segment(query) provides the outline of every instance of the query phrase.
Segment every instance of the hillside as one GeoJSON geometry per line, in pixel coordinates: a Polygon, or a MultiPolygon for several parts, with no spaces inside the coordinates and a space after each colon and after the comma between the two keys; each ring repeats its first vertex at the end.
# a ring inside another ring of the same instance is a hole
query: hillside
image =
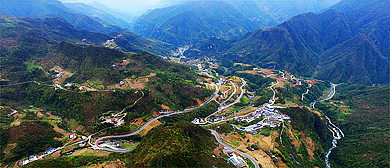
{"type": "Polygon", "coordinates": [[[235,9],[251,20],[256,24],[258,28],[272,27],[289,19],[296,15],[305,13],[310,12],[316,13],[321,11],[333,5],[337,1],[325,0],[320,1],[312,0],[299,1],[293,0],[276,1],[262,0],[256,0],[234,1],[226,0],[226,2],[233,6],[235,9]]]}
{"type": "Polygon", "coordinates": [[[107,33],[114,32],[120,32],[125,30],[118,26],[111,25],[110,23],[103,22],[102,19],[97,18],[84,15],[76,12],[70,9],[63,5],[60,1],[54,0],[46,1],[24,0],[13,0],[11,1],[2,1],[0,4],[0,14],[3,15],[13,17],[25,17],[36,18],[57,17],[61,18],[72,24],[77,29],[85,30],[95,32],[107,33]]]}
{"type": "Polygon", "coordinates": [[[234,9],[233,7],[226,3],[221,1],[194,1],[159,9],[154,10],[140,17],[136,22],[134,28],[134,32],[147,37],[156,39],[178,45],[193,44],[204,38],[213,36],[225,39],[230,39],[239,37],[248,32],[255,30],[256,26],[248,19],[234,9]]]}
{"type": "Polygon", "coordinates": [[[349,6],[355,6],[354,10],[338,11],[334,9],[330,9],[319,14],[308,13],[296,16],[285,22],[277,26],[271,28],[258,30],[252,33],[248,33],[243,37],[237,40],[226,41],[211,38],[203,40],[187,53],[189,56],[216,55],[223,59],[232,60],[236,62],[254,63],[262,67],[274,66],[278,69],[285,69],[302,76],[313,77],[324,80],[329,80],[335,83],[346,82],[368,84],[385,83],[389,83],[389,60],[388,55],[389,51],[388,42],[390,38],[386,30],[389,31],[389,27],[384,25],[389,22],[389,4],[384,1],[366,1],[362,2],[348,1],[347,2],[341,1],[333,7],[341,6],[345,3],[349,3],[349,6]],[[358,61],[371,60],[364,63],[358,61]],[[353,72],[358,69],[360,72],[353,72]]]}
{"type": "MultiPolygon", "coordinates": [[[[142,52],[138,47],[139,54],[130,52],[124,52],[101,46],[103,42],[114,37],[104,34],[74,29],[72,25],[59,18],[47,18],[43,19],[23,18],[19,19],[1,16],[1,26],[5,28],[1,35],[2,43],[1,57],[0,92],[2,93],[0,98],[1,108],[6,107],[1,116],[1,130],[8,134],[1,139],[8,150],[1,148],[2,155],[6,151],[6,157],[2,157],[1,163],[10,163],[27,156],[45,150],[50,147],[57,147],[63,144],[54,137],[60,136],[53,131],[52,124],[57,132],[58,130],[57,124],[66,131],[70,129],[79,131],[83,134],[95,132],[111,125],[101,124],[98,118],[108,111],[122,111],[126,113],[123,126],[110,131],[115,133],[128,132],[135,128],[131,123],[136,119],[142,121],[150,119],[157,112],[165,108],[173,110],[180,110],[197,105],[211,95],[211,90],[198,86],[196,81],[199,76],[187,66],[168,62],[147,52],[142,52]],[[36,124],[38,128],[44,136],[33,137],[37,140],[26,143],[26,137],[32,133],[23,125],[34,124],[27,122],[43,116],[32,113],[34,107],[39,107],[46,112],[58,116],[55,120],[39,119],[44,122],[36,124]],[[12,117],[7,117],[10,108],[15,108],[20,113],[12,117]],[[26,136],[15,136],[15,133],[24,131],[26,136]],[[30,149],[24,151],[20,147],[27,147],[30,149]]],[[[139,37],[135,36],[131,42],[136,42],[139,37]]]]}
{"type": "Polygon", "coordinates": [[[390,144],[389,129],[388,124],[390,120],[389,115],[389,110],[390,94],[389,85],[371,87],[367,86],[347,84],[344,84],[336,87],[337,92],[332,102],[321,103],[315,106],[322,110],[335,124],[339,126],[346,136],[340,140],[330,156],[332,167],[348,167],[352,166],[359,167],[389,167],[389,155],[387,155],[390,144]]]}
{"type": "MultiPolygon", "coordinates": [[[[63,3],[64,6],[75,11],[75,12],[88,16],[99,19],[105,23],[112,25],[120,26],[121,27],[127,29],[131,29],[131,27],[129,23],[117,17],[118,14],[115,15],[115,13],[111,14],[112,10],[105,8],[104,7],[104,5],[99,7],[107,10],[109,11],[107,12],[105,11],[94,7],[90,5],[82,3],[63,3]]],[[[94,4],[97,5],[99,4],[94,4]]]]}
{"type": "Polygon", "coordinates": [[[217,158],[212,157],[215,142],[214,138],[209,131],[205,129],[187,122],[180,122],[173,124],[165,124],[153,129],[144,136],[141,142],[134,151],[126,153],[120,153],[112,154],[106,157],[87,156],[69,157],[65,157],[58,159],[49,159],[38,161],[26,166],[29,167],[39,167],[43,166],[58,167],[70,167],[91,166],[95,166],[100,163],[101,164],[112,161],[119,161],[123,163],[122,166],[141,167],[153,167],[157,166],[162,167],[192,167],[196,165],[199,167],[210,167],[214,166],[219,167],[233,167],[233,165],[229,164],[224,160],[219,157],[217,158]]]}

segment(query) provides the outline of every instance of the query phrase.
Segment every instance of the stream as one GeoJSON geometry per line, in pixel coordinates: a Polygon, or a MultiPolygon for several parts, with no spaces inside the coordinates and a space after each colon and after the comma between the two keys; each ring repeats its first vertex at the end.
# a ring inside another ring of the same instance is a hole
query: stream
{"type": "MultiPolygon", "coordinates": [[[[325,157],[325,163],[327,168],[331,168],[329,161],[329,156],[332,150],[337,147],[337,140],[338,140],[345,136],[344,135],[342,131],[342,130],[332,123],[330,119],[326,116],[325,116],[327,123],[328,129],[332,132],[333,138],[332,143],[332,147],[328,149],[328,150],[325,157]]],[[[313,102],[310,103],[310,107],[313,108],[315,108],[315,104],[318,102],[329,100],[335,95],[336,89],[336,84],[331,83],[331,90],[327,98],[313,102]]]]}

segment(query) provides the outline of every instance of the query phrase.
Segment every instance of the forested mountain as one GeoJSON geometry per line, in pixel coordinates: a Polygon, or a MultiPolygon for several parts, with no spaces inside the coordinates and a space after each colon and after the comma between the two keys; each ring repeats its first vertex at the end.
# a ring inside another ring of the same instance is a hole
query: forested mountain
{"type": "Polygon", "coordinates": [[[275,25],[297,14],[308,12],[316,12],[324,9],[334,3],[334,1],[306,1],[302,2],[296,1],[257,1],[253,0],[245,1],[239,1],[222,0],[218,1],[195,1],[179,2],[175,5],[147,12],[139,18],[135,23],[133,30],[137,33],[147,37],[156,39],[178,45],[190,44],[194,44],[204,38],[213,36],[218,38],[227,39],[234,39],[254,30],[259,28],[263,28],[275,25]]]}
{"type": "MultiPolygon", "coordinates": [[[[53,111],[62,118],[62,129],[66,129],[66,122],[72,122],[80,124],[83,128],[82,132],[95,132],[106,126],[100,123],[98,117],[108,111],[119,111],[127,107],[132,107],[126,109],[127,116],[124,120],[128,124],[122,132],[127,132],[131,130],[130,122],[137,118],[147,119],[153,117],[154,113],[162,110],[163,105],[173,110],[184,109],[198,104],[197,100],[204,101],[213,91],[198,86],[196,81],[200,76],[189,67],[169,62],[147,52],[138,53],[124,52],[101,45],[109,39],[121,39],[130,43],[137,42],[137,45],[129,45],[119,49],[124,50],[136,47],[131,50],[142,51],[138,45],[154,45],[158,46],[158,42],[153,40],[154,43],[148,44],[149,41],[139,41],[140,37],[128,32],[112,36],[83,30],[77,30],[69,23],[57,17],[49,18],[15,18],[0,16],[0,22],[2,29],[0,36],[1,45],[0,66],[0,79],[1,125],[0,129],[1,137],[0,159],[2,164],[14,162],[24,157],[62,145],[62,141],[54,138],[60,136],[48,122],[35,121],[38,117],[33,113],[28,114],[20,124],[14,127],[9,125],[7,116],[9,108],[4,110],[3,106],[22,109],[21,104],[27,104],[53,111]],[[3,146],[9,144],[14,144],[18,146],[5,149],[3,146]],[[71,83],[71,87],[62,88],[58,86],[71,83]],[[13,136],[13,132],[24,132],[19,136],[13,136]],[[121,81],[127,81],[126,85],[120,85],[121,81]],[[34,135],[35,131],[40,134],[34,135]],[[137,104],[133,103],[138,99],[137,104]]],[[[170,46],[160,46],[166,49],[170,46]]]]}
{"type": "Polygon", "coordinates": [[[312,76],[319,79],[330,80],[335,83],[347,82],[364,84],[389,83],[389,44],[390,38],[388,33],[389,31],[389,3],[385,1],[365,1],[361,2],[349,1],[341,1],[330,9],[319,14],[308,13],[296,16],[285,22],[277,26],[271,28],[258,30],[252,33],[247,34],[238,40],[226,41],[211,38],[202,41],[195,46],[198,51],[192,50],[188,54],[194,56],[206,54],[207,55],[216,55],[237,62],[244,62],[255,63],[263,67],[274,66],[279,69],[285,69],[303,76],[312,76]],[[339,8],[346,9],[341,11],[335,10],[339,8]],[[343,8],[343,6],[348,6],[348,8],[343,8]]]}
{"type": "Polygon", "coordinates": [[[350,84],[342,84],[336,88],[337,92],[332,103],[330,102],[322,103],[315,106],[322,110],[332,120],[334,124],[338,125],[343,131],[346,136],[337,143],[338,147],[334,149],[331,155],[330,154],[332,167],[388,167],[390,157],[387,153],[390,145],[390,137],[389,133],[390,129],[388,125],[390,118],[389,114],[390,90],[389,85],[379,86],[369,86],[350,84]],[[351,110],[346,111],[344,107],[349,107],[351,110]]]}
{"type": "Polygon", "coordinates": [[[88,4],[89,5],[95,8],[110,14],[128,23],[131,23],[135,18],[135,16],[129,13],[124,12],[112,9],[103,4],[100,3],[96,1],[93,2],[88,4]]]}
{"type": "Polygon", "coordinates": [[[147,14],[140,17],[136,22],[134,26],[134,32],[150,38],[152,38],[178,45],[193,44],[204,38],[213,36],[225,39],[237,38],[248,32],[255,30],[256,26],[247,18],[238,12],[230,5],[222,1],[196,1],[192,2],[189,2],[165,8],[154,10],[147,14]]]}
{"type": "Polygon", "coordinates": [[[105,23],[122,27],[122,28],[131,29],[131,27],[129,23],[123,20],[118,18],[112,14],[106,12],[83,3],[63,3],[66,7],[75,11],[78,13],[85,15],[90,16],[99,20],[101,20],[105,23]]]}
{"type": "Polygon", "coordinates": [[[87,16],[76,12],[64,6],[60,1],[54,0],[43,1],[39,0],[8,0],[6,1],[0,1],[0,14],[3,15],[13,17],[24,17],[37,18],[54,17],[58,17],[63,19],[72,24],[76,29],[80,29],[89,31],[105,33],[116,32],[120,32],[125,30],[117,25],[111,25],[110,23],[106,23],[101,19],[94,17],[87,16]]]}
{"type": "Polygon", "coordinates": [[[224,0],[228,3],[234,7],[238,11],[247,17],[251,20],[259,27],[256,28],[262,28],[274,26],[287,20],[296,15],[304,13],[311,12],[315,13],[325,9],[336,3],[336,1],[324,0],[320,1],[314,0],[307,0],[303,1],[291,0],[278,1],[264,0],[250,0],[240,1],[224,0]]]}
{"type": "Polygon", "coordinates": [[[58,44],[62,41],[66,41],[83,45],[91,45],[102,46],[107,40],[116,39],[111,45],[118,47],[118,49],[123,51],[140,53],[143,51],[148,51],[156,54],[169,55],[171,51],[175,49],[172,45],[158,41],[148,39],[130,32],[125,32],[112,34],[112,36],[106,34],[98,33],[75,29],[71,24],[62,19],[56,17],[52,18],[46,18],[42,19],[38,18],[12,18],[4,16],[0,16],[0,21],[2,28],[2,32],[0,37],[1,41],[1,56],[2,60],[0,65],[3,78],[17,81],[26,79],[19,75],[13,75],[19,73],[19,71],[25,71],[27,67],[22,63],[29,59],[43,57],[47,56],[51,52],[47,49],[54,45],[58,44]]]}

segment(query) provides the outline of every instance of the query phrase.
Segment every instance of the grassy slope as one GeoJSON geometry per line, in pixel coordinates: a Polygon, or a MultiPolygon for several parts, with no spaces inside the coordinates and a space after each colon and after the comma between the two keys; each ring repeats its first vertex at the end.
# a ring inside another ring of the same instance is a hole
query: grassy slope
{"type": "Polygon", "coordinates": [[[351,111],[345,112],[339,107],[329,104],[316,105],[316,107],[322,109],[332,120],[336,124],[343,130],[345,137],[339,141],[337,149],[336,147],[331,155],[332,163],[330,163],[336,167],[346,167],[350,166],[361,167],[387,167],[390,165],[388,151],[390,146],[389,125],[390,119],[389,115],[390,89],[388,85],[377,87],[372,87],[357,85],[342,85],[337,87],[337,94],[333,100],[340,101],[344,101],[346,106],[350,106],[351,111]]]}
{"type": "Polygon", "coordinates": [[[58,159],[49,159],[37,161],[27,165],[26,167],[39,167],[43,166],[56,167],[76,167],[85,166],[106,161],[119,159],[127,164],[127,166],[136,167],[157,167],[161,166],[166,167],[185,167],[197,165],[197,167],[210,167],[214,166],[221,167],[232,167],[233,165],[228,165],[224,159],[212,157],[215,142],[214,138],[209,131],[205,129],[187,122],[180,122],[172,124],[164,124],[149,131],[134,151],[126,153],[115,153],[105,157],[88,156],[68,157],[62,157],[58,159]]]}

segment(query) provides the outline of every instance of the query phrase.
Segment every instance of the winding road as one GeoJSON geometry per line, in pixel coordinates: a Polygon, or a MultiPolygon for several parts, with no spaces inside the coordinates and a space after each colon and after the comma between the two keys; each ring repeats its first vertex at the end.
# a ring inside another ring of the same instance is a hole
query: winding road
{"type": "Polygon", "coordinates": [[[223,142],[220,138],[218,134],[215,130],[211,130],[210,128],[210,130],[212,134],[213,135],[214,135],[217,141],[221,144],[233,151],[240,154],[241,155],[251,160],[251,161],[255,166],[255,168],[260,168],[260,167],[256,160],[250,156],[238,150],[223,142]]]}
{"type": "MultiPolygon", "coordinates": [[[[217,94],[221,86],[222,81],[218,81],[218,86],[215,91],[213,95],[205,102],[198,106],[194,108],[188,109],[174,113],[159,116],[150,120],[137,130],[131,133],[122,135],[114,135],[102,137],[96,140],[94,145],[90,143],[88,143],[95,149],[100,149],[115,152],[127,152],[132,150],[134,149],[118,149],[116,148],[114,149],[103,147],[99,145],[99,141],[110,138],[118,138],[131,136],[136,134],[140,132],[146,127],[154,121],[159,119],[165,117],[177,114],[181,114],[193,111],[198,109],[209,103],[210,101],[214,99],[214,98],[217,94]]],[[[93,136],[89,136],[88,138],[89,140],[88,141],[90,142],[90,138],[93,136]]]]}

